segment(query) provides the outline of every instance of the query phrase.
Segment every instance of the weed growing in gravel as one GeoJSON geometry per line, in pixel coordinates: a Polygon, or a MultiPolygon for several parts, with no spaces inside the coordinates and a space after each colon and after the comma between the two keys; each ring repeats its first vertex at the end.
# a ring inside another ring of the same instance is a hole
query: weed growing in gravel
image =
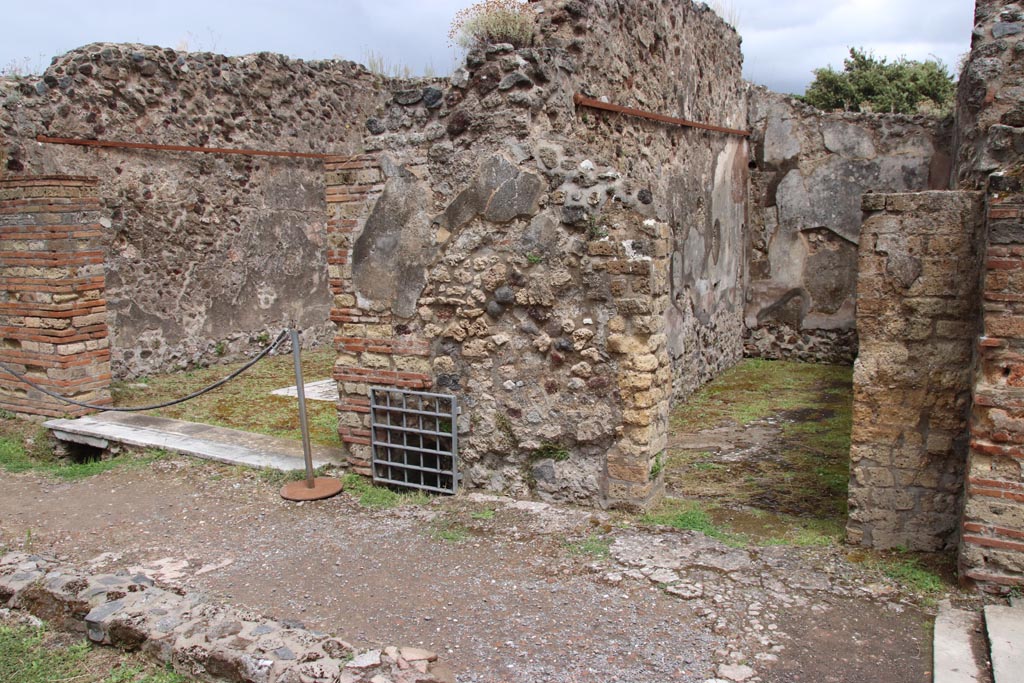
{"type": "Polygon", "coordinates": [[[369,508],[387,509],[405,505],[426,505],[433,499],[430,495],[420,492],[399,493],[385,487],[374,486],[369,480],[362,476],[354,473],[349,473],[342,478],[344,490],[356,498],[361,506],[369,508]]]}
{"type": "Polygon", "coordinates": [[[473,519],[484,520],[492,520],[495,516],[495,510],[491,508],[487,508],[470,514],[473,519]]]}
{"type": "Polygon", "coordinates": [[[597,535],[591,535],[579,542],[568,545],[568,549],[571,554],[578,555],[588,555],[597,559],[605,559],[610,557],[610,552],[611,540],[607,538],[597,535]]]}
{"type": "Polygon", "coordinates": [[[453,525],[435,529],[432,534],[432,537],[438,540],[442,540],[447,542],[458,543],[464,541],[469,535],[467,531],[461,527],[453,525]]]}

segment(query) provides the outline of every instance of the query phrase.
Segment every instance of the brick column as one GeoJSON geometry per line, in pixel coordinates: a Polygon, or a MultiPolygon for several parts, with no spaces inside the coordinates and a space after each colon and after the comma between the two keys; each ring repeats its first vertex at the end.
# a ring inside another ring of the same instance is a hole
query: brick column
{"type": "Polygon", "coordinates": [[[898,194],[866,194],[862,205],[865,213],[859,246],[857,320],[860,348],[854,371],[853,419],[847,536],[851,543],[880,548],[902,546],[915,550],[935,551],[955,545],[960,513],[970,395],[972,350],[978,330],[978,289],[980,281],[981,194],[969,192],[930,192],[898,194]]]}
{"type": "Polygon", "coordinates": [[[354,244],[384,186],[378,155],[369,154],[355,157],[340,157],[326,161],[326,198],[328,209],[328,270],[334,301],[331,317],[338,327],[335,342],[338,356],[333,375],[339,386],[339,435],[344,445],[350,465],[361,474],[370,475],[369,387],[374,386],[392,386],[415,390],[427,389],[432,385],[428,343],[408,333],[404,325],[393,320],[389,309],[371,306],[359,298],[352,280],[352,252],[354,244]]]}
{"type": "MultiPolygon", "coordinates": [[[[978,345],[978,364],[975,380],[966,496],[960,553],[960,577],[984,583],[992,589],[1024,584],[1024,196],[1019,183],[1010,181],[1010,191],[990,194],[987,205],[988,235],[983,296],[984,335],[978,345]]],[[[1008,182],[1002,177],[993,177],[990,190],[1008,182]]]]}
{"type": "MultiPolygon", "coordinates": [[[[96,178],[55,176],[0,177],[0,362],[57,394],[90,404],[111,404],[109,385],[111,380],[104,280],[103,234],[96,178]]],[[[92,411],[58,401],[0,371],[0,408],[18,413],[45,416],[81,415],[92,411]]]]}

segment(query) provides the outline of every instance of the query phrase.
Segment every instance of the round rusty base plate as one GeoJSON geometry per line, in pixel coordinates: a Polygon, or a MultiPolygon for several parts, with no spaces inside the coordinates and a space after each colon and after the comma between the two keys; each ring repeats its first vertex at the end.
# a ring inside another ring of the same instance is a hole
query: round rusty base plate
{"type": "Polygon", "coordinates": [[[343,485],[340,480],[326,477],[316,477],[314,481],[314,486],[310,488],[305,479],[289,483],[281,489],[280,494],[284,499],[295,501],[319,500],[331,497],[341,492],[343,485]]]}

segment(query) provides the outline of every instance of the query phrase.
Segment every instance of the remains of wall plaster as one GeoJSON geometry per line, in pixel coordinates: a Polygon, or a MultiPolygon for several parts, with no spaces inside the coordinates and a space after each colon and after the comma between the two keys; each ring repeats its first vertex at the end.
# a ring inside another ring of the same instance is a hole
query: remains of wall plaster
{"type": "Polygon", "coordinates": [[[136,45],[93,44],[58,57],[41,77],[0,79],[0,172],[11,174],[67,173],[99,176],[99,197],[113,224],[106,259],[113,369],[119,378],[232,359],[251,352],[290,321],[300,324],[307,344],[329,338],[331,301],[326,272],[322,166],[317,160],[191,154],[117,149],[92,149],[35,143],[35,135],[345,154],[357,150],[361,133],[358,125],[382,98],[382,80],[352,62],[306,62],[266,53],[233,58],[136,45]]]}
{"type": "Polygon", "coordinates": [[[760,87],[750,87],[750,118],[753,153],[751,179],[749,250],[750,287],[747,294],[745,354],[756,357],[850,364],[858,351],[855,318],[857,259],[861,219],[861,196],[868,191],[899,192],[946,188],[949,169],[948,130],[929,117],[848,113],[826,113],[760,87]]]}
{"type": "Polygon", "coordinates": [[[915,550],[935,551],[955,546],[960,515],[970,396],[972,351],[978,331],[979,244],[982,222],[980,193],[929,192],[912,194],[867,194],[863,200],[865,219],[860,234],[857,321],[860,344],[855,367],[848,538],[851,542],[878,548],[906,547],[915,550]]]}
{"type": "Polygon", "coordinates": [[[686,395],[741,355],[746,153],[744,140],[574,109],[571,96],[578,90],[628,104],[736,127],[745,117],[737,35],[703,6],[666,1],[649,3],[540,3],[535,46],[520,50],[504,44],[472,52],[444,90],[432,85],[396,90],[387,106],[366,122],[369,156],[328,166],[328,197],[339,358],[335,372],[341,391],[341,432],[356,467],[366,468],[368,455],[367,386],[378,383],[454,392],[461,402],[460,455],[466,485],[593,504],[646,505],[661,491],[656,464],[665,447],[670,399],[686,395]],[[713,41],[721,47],[711,55],[699,47],[713,41]],[[666,69],[681,76],[665,80],[666,69]]]}
{"type": "MultiPolygon", "coordinates": [[[[30,176],[26,177],[0,177],[0,255],[0,363],[47,390],[88,404],[109,405],[110,361],[103,268],[105,233],[110,224],[99,204],[96,178],[60,176],[30,176]]],[[[90,411],[57,400],[0,370],[0,408],[23,414],[54,416],[77,416],[90,411]]]]}

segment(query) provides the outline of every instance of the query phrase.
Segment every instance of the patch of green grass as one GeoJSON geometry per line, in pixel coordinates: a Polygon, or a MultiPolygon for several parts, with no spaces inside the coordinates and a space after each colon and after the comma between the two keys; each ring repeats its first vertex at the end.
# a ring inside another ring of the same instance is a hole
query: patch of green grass
{"type": "MultiPolygon", "coordinates": [[[[237,429],[297,440],[301,439],[297,398],[271,395],[270,391],[295,384],[293,361],[290,353],[266,357],[239,377],[211,392],[185,403],[153,411],[153,415],[237,429]]],[[[143,387],[136,381],[113,383],[111,391],[115,406],[146,405],[184,396],[224,377],[243,364],[231,363],[170,374],[150,376],[143,387]]],[[[311,440],[315,443],[330,446],[339,446],[337,410],[333,402],[308,400],[306,405],[311,440]]],[[[336,354],[332,347],[319,350],[302,352],[303,376],[308,382],[331,376],[336,354]]]]}
{"type": "Polygon", "coordinates": [[[845,522],[852,420],[852,371],[850,367],[780,361],[746,360],[716,378],[672,412],[671,426],[673,433],[692,434],[725,426],[740,428],[759,421],[756,457],[730,458],[723,454],[668,448],[665,476],[667,490],[681,497],[711,501],[718,507],[736,510],[759,508],[794,521],[788,530],[766,533],[767,538],[780,538],[780,542],[805,544],[826,543],[826,539],[799,530],[803,519],[822,519],[839,526],[845,522]]]}
{"type": "Polygon", "coordinates": [[[117,669],[113,670],[107,678],[103,679],[102,683],[184,683],[188,680],[170,669],[152,671],[147,671],[142,665],[131,665],[122,663],[117,669]]]}
{"type": "Polygon", "coordinates": [[[942,578],[934,572],[922,566],[916,558],[908,557],[877,560],[871,564],[884,574],[905,588],[928,595],[932,595],[944,592],[946,585],[942,578]]]}
{"type": "Polygon", "coordinates": [[[0,626],[0,681],[24,683],[48,683],[72,679],[80,673],[89,647],[87,643],[83,642],[67,647],[56,649],[44,646],[45,630],[41,628],[0,626]]]}
{"type": "Polygon", "coordinates": [[[677,529],[697,531],[713,538],[720,540],[729,545],[738,546],[746,545],[747,540],[744,536],[727,532],[714,523],[710,514],[696,503],[677,499],[666,498],[658,507],[642,516],[641,523],[672,527],[677,529]]]}
{"type": "Polygon", "coordinates": [[[51,683],[79,681],[86,683],[186,683],[188,679],[172,671],[156,669],[132,656],[105,649],[94,648],[85,640],[68,644],[67,637],[54,634],[44,627],[12,626],[0,624],[0,683],[51,683]],[[114,664],[113,657],[121,660],[114,664]]]}
{"type": "Polygon", "coordinates": [[[761,545],[770,546],[823,547],[838,545],[842,541],[844,534],[844,528],[833,520],[825,519],[796,519],[781,515],[772,515],[773,521],[781,527],[778,532],[755,540],[761,545]]]}
{"type": "Polygon", "coordinates": [[[52,456],[52,451],[41,457],[32,452],[40,449],[25,445],[25,441],[14,436],[2,436],[0,440],[0,468],[12,473],[34,472],[65,480],[72,481],[86,478],[122,467],[143,467],[165,456],[166,452],[156,449],[145,451],[142,455],[126,454],[107,459],[92,459],[79,462],[57,459],[52,456]]]}
{"type": "Polygon", "coordinates": [[[811,405],[818,387],[823,383],[844,383],[848,385],[852,380],[852,369],[845,366],[832,366],[794,362],[747,359],[725,372],[692,396],[689,400],[674,411],[672,418],[673,427],[688,430],[697,430],[731,422],[742,426],[777,412],[811,405]]]}
{"type": "Polygon", "coordinates": [[[471,513],[471,518],[481,520],[490,520],[494,518],[496,513],[494,509],[490,508],[485,508],[485,509],[471,513]]]}
{"type": "Polygon", "coordinates": [[[597,559],[607,559],[611,554],[610,552],[611,540],[599,535],[593,534],[581,541],[567,545],[569,553],[576,555],[587,555],[597,559]]]}
{"type": "Polygon", "coordinates": [[[344,490],[356,498],[361,506],[369,508],[387,509],[405,505],[426,505],[432,500],[432,496],[422,492],[407,492],[400,493],[385,487],[375,486],[366,477],[353,473],[348,473],[342,479],[344,490]]]}

